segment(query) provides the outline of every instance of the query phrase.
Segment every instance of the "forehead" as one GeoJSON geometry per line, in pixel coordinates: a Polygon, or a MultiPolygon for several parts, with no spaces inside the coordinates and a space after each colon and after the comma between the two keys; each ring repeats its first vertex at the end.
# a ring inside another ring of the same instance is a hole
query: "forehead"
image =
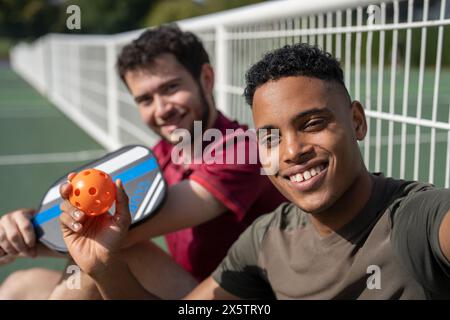
{"type": "Polygon", "coordinates": [[[334,85],[320,79],[301,76],[294,76],[292,77],[285,77],[274,81],[270,81],[257,88],[254,95],[252,109],[255,125],[259,127],[266,125],[268,121],[272,122],[281,119],[315,108],[323,108],[327,107],[332,110],[332,101],[337,98],[332,89],[334,85]]]}
{"type": "Polygon", "coordinates": [[[152,87],[157,88],[158,86],[176,78],[182,78],[180,79],[190,78],[190,73],[186,70],[184,66],[179,63],[173,54],[164,53],[158,56],[153,60],[152,64],[147,67],[129,71],[125,75],[125,79],[132,92],[141,89],[141,87],[152,87]]]}

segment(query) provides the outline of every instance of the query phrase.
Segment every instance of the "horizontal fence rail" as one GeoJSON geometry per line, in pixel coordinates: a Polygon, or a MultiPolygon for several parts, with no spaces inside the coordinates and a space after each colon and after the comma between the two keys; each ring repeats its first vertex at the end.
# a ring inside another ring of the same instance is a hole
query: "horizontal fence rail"
{"type": "MultiPolygon", "coordinates": [[[[362,155],[367,166],[372,171],[382,171],[388,176],[426,181],[448,188],[450,183],[450,0],[409,0],[399,1],[333,0],[307,1],[285,0],[269,2],[177,22],[181,28],[195,32],[202,40],[216,70],[216,101],[219,109],[229,116],[252,126],[251,113],[242,96],[245,71],[266,52],[292,43],[305,42],[316,45],[333,54],[342,63],[346,85],[352,98],[360,101],[365,107],[369,130],[366,139],[360,144],[362,155]]],[[[143,29],[114,35],[73,35],[49,34],[29,44],[21,43],[11,51],[11,61],[13,68],[68,116],[109,150],[131,143],[154,144],[157,138],[140,120],[133,100],[117,75],[115,69],[116,59],[122,47],[140,34],[143,29]]]]}

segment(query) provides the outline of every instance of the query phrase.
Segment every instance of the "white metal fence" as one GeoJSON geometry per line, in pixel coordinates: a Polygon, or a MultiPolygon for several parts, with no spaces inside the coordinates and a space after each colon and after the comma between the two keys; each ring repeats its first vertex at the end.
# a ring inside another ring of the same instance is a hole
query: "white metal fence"
{"type": "MultiPolygon", "coordinates": [[[[343,64],[346,84],[352,97],[361,101],[365,106],[369,122],[369,135],[361,145],[364,159],[370,170],[385,172],[388,176],[429,181],[439,186],[450,187],[450,70],[448,66],[442,67],[442,58],[450,52],[450,44],[444,41],[444,30],[448,31],[450,0],[409,0],[401,1],[359,0],[327,0],[305,1],[286,0],[269,2],[179,22],[181,28],[193,31],[201,37],[216,69],[216,101],[219,108],[233,118],[251,124],[251,114],[242,97],[245,70],[268,50],[300,41],[318,45],[335,55],[343,64]],[[420,48],[420,55],[413,55],[415,46],[420,48]],[[431,56],[433,60],[432,67],[425,59],[431,56]]],[[[70,35],[50,34],[30,44],[20,44],[11,51],[12,67],[87,132],[108,149],[113,149],[128,143],[142,143],[152,145],[156,137],[141,123],[133,101],[114,70],[116,58],[124,44],[137,37],[142,30],[114,35],[70,35]]]]}

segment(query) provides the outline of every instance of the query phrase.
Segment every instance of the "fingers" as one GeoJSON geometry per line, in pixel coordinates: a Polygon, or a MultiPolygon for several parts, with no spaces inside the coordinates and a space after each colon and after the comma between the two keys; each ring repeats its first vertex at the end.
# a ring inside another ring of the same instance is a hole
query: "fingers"
{"type": "Polygon", "coordinates": [[[34,229],[30,219],[31,219],[32,216],[30,212],[26,212],[29,214],[27,215],[17,214],[15,218],[15,220],[17,227],[19,231],[22,236],[25,243],[28,248],[29,249],[34,247],[36,243],[36,237],[34,229]]]}
{"type": "Polygon", "coordinates": [[[68,179],[66,183],[61,184],[59,189],[60,191],[61,197],[64,199],[68,199],[70,194],[72,190],[72,186],[70,182],[72,181],[72,180],[76,175],[76,173],[72,172],[70,173],[69,173],[67,177],[68,179]]]}
{"type": "Polygon", "coordinates": [[[0,256],[4,255],[21,256],[29,256],[33,253],[31,249],[36,246],[36,238],[34,229],[32,225],[31,220],[34,214],[34,209],[21,209],[4,215],[0,220],[0,245],[1,249],[0,256]]]}
{"type": "Polygon", "coordinates": [[[114,220],[117,226],[124,230],[128,229],[131,222],[131,215],[129,211],[129,200],[127,195],[123,187],[122,181],[119,178],[116,182],[116,208],[114,216],[114,220]]]}
{"type": "Polygon", "coordinates": [[[1,226],[2,226],[1,239],[2,241],[0,246],[7,252],[7,254],[13,255],[17,255],[24,252],[28,251],[28,249],[24,242],[22,237],[15,222],[11,219],[11,215],[7,215],[2,217],[1,226]]]}
{"type": "Polygon", "coordinates": [[[65,200],[60,204],[60,208],[62,212],[66,213],[74,220],[81,223],[85,220],[86,214],[82,211],[75,207],[67,200],[65,200]]]}
{"type": "Polygon", "coordinates": [[[76,175],[78,173],[72,172],[68,174],[68,181],[72,181],[72,180],[76,175]]]}
{"type": "Polygon", "coordinates": [[[63,199],[68,199],[70,194],[72,190],[72,185],[68,182],[67,182],[60,185],[60,194],[63,199]]]}
{"type": "Polygon", "coordinates": [[[63,233],[65,236],[74,233],[79,232],[81,231],[83,227],[81,223],[78,220],[74,219],[73,215],[72,215],[67,212],[62,212],[59,219],[61,224],[63,233]]]}

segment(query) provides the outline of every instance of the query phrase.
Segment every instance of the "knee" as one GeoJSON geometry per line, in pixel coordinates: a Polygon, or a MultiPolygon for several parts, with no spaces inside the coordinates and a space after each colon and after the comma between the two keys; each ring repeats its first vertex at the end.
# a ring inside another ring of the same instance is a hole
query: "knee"
{"type": "Polygon", "coordinates": [[[28,270],[22,270],[16,271],[9,275],[3,282],[0,286],[0,300],[11,300],[20,299],[24,294],[23,290],[25,289],[25,285],[24,285],[29,277],[29,273],[31,273],[35,270],[32,269],[28,270]]]}
{"type": "Polygon", "coordinates": [[[54,271],[41,268],[32,268],[25,270],[18,270],[8,276],[0,286],[0,300],[12,300],[35,299],[40,299],[45,298],[45,296],[56,282],[58,277],[58,273],[54,271]]]}

